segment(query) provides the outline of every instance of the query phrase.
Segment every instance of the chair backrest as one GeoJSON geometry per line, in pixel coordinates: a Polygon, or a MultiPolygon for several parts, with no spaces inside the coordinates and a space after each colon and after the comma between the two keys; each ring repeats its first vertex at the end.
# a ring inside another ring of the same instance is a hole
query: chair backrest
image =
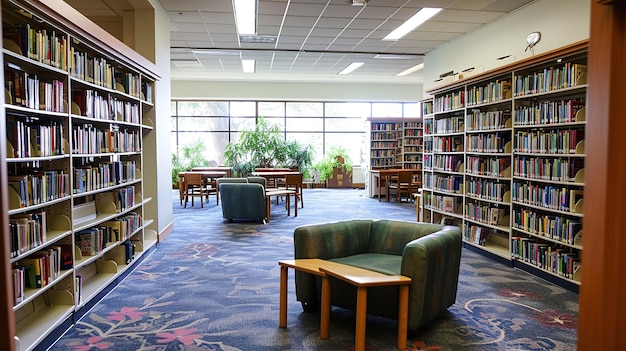
{"type": "Polygon", "coordinates": [[[267,187],[267,180],[265,177],[257,176],[248,176],[247,179],[249,183],[257,183],[263,185],[264,189],[267,187]]]}
{"type": "Polygon", "coordinates": [[[285,177],[285,183],[286,187],[295,187],[297,191],[298,190],[303,187],[303,174],[301,173],[295,173],[291,174],[286,174],[285,177]]]}
{"type": "Polygon", "coordinates": [[[218,178],[216,181],[216,185],[219,189],[220,184],[229,183],[248,183],[248,179],[246,178],[228,178],[224,177],[222,178],[218,178]]]}
{"type": "Polygon", "coordinates": [[[203,185],[203,181],[202,174],[198,172],[185,172],[184,177],[184,182],[186,186],[201,186],[203,185]]]}
{"type": "Polygon", "coordinates": [[[400,171],[398,175],[398,182],[402,184],[408,184],[412,182],[413,178],[412,172],[400,171]]]}

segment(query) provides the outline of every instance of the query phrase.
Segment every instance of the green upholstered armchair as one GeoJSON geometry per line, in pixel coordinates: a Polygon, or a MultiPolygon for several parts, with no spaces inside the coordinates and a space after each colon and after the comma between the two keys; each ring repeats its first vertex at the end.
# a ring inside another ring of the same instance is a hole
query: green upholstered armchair
{"type": "Polygon", "coordinates": [[[244,219],[262,221],[266,221],[266,203],[265,190],[262,184],[256,183],[223,183],[219,184],[219,192],[222,203],[223,218],[231,222],[235,219],[244,219]]]}
{"type": "MultiPolygon", "coordinates": [[[[435,224],[386,220],[348,220],[342,221],[300,226],[294,230],[295,258],[321,258],[359,267],[390,275],[403,275],[412,278],[409,295],[408,330],[415,330],[434,319],[455,303],[460,263],[462,242],[461,230],[457,227],[435,224]]],[[[368,289],[368,314],[397,319],[398,307],[398,286],[391,287],[377,287],[368,289]]],[[[313,311],[320,307],[320,278],[297,270],[295,280],[297,298],[302,304],[305,311],[313,311]]],[[[339,280],[331,279],[331,305],[351,309],[355,309],[356,297],[356,289],[352,286],[339,280]]]]}

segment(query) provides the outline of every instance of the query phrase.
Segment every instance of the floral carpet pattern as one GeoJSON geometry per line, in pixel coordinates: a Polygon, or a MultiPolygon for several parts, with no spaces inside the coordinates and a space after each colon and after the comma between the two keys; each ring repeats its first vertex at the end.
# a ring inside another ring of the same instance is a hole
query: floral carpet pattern
{"type": "MultiPolygon", "coordinates": [[[[174,193],[174,230],[134,271],[68,331],[51,349],[55,351],[134,350],[179,351],[317,350],[354,351],[354,312],[333,307],[331,316],[331,337],[326,340],[319,339],[319,314],[304,313],[295,297],[293,273],[289,273],[287,328],[278,328],[279,272],[278,260],[293,258],[293,229],[299,225],[336,220],[361,218],[415,220],[415,204],[382,202],[366,197],[362,190],[305,189],[304,208],[299,208],[298,217],[288,216],[283,204],[273,205],[271,222],[267,224],[244,222],[225,223],[214,198],[203,207],[181,208],[174,193]]],[[[474,252],[463,249],[457,303],[433,323],[409,335],[409,350],[473,351],[478,350],[576,350],[578,295],[519,270],[497,263],[474,252]]],[[[368,315],[366,331],[366,351],[396,350],[396,321],[368,315]]]]}

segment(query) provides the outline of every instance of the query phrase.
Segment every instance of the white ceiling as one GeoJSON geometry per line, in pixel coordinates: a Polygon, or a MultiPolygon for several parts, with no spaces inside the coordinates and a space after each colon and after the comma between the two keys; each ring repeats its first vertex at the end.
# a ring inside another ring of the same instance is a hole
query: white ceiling
{"type": "MultiPolygon", "coordinates": [[[[276,43],[242,42],[236,32],[232,0],[159,0],[170,17],[171,79],[283,81],[390,83],[421,83],[423,78],[420,72],[399,78],[396,74],[423,62],[423,55],[439,46],[530,3],[535,0],[370,0],[366,6],[353,6],[346,0],[258,0],[258,23],[256,40],[276,36],[276,43]],[[385,41],[381,39],[423,7],[441,7],[445,9],[419,28],[398,41],[385,41]],[[256,73],[243,73],[240,59],[256,59],[256,73]],[[336,74],[352,62],[365,62],[363,66],[349,75],[336,74]],[[378,55],[400,55],[395,58],[374,58],[378,55]]],[[[64,0],[96,22],[109,17],[118,17],[137,6],[138,0],[64,0]]]]}

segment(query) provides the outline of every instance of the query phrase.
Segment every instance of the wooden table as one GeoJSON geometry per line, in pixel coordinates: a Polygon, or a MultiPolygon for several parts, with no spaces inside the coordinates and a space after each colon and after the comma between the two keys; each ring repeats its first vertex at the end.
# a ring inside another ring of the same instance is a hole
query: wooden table
{"type": "Polygon", "coordinates": [[[365,345],[367,306],[367,287],[399,285],[398,332],[397,348],[405,351],[407,344],[408,308],[409,286],[412,282],[411,278],[400,275],[387,275],[356,267],[345,265],[339,266],[323,266],[319,268],[320,272],[325,273],[322,277],[322,285],[321,318],[327,320],[320,323],[329,329],[330,307],[330,286],[329,277],[333,277],[339,279],[357,287],[356,318],[355,341],[355,351],[365,351],[365,345]]]}
{"type": "Polygon", "coordinates": [[[190,170],[193,171],[203,171],[214,172],[212,171],[221,172],[225,172],[225,177],[231,177],[231,175],[232,167],[221,166],[211,167],[206,167],[202,166],[204,167],[195,167],[190,170]]]}
{"type": "MultiPolygon", "coordinates": [[[[323,276],[326,274],[320,271],[320,267],[331,267],[340,265],[343,266],[342,264],[331,261],[315,258],[310,259],[281,260],[278,262],[280,266],[280,280],[279,327],[283,328],[287,326],[287,290],[288,268],[290,268],[319,276],[323,276]]],[[[325,339],[329,338],[329,315],[320,319],[320,338],[325,339]]],[[[330,299],[330,295],[322,298],[330,299]]]]}
{"type": "Polygon", "coordinates": [[[297,212],[298,206],[297,195],[296,191],[292,190],[280,189],[268,189],[265,194],[266,198],[266,208],[267,222],[270,223],[271,199],[272,196],[285,196],[286,198],[287,215],[290,216],[290,197],[294,195],[294,217],[297,217],[297,212]]]}
{"type": "Polygon", "coordinates": [[[284,179],[287,174],[297,174],[300,172],[294,171],[259,171],[261,172],[254,171],[256,172],[251,172],[250,175],[254,176],[258,176],[265,177],[267,180],[268,187],[273,181],[273,184],[277,184],[276,180],[280,179],[284,179]]]}
{"type": "Polygon", "coordinates": [[[416,169],[405,169],[392,168],[388,169],[374,169],[370,170],[371,174],[377,179],[377,187],[378,201],[381,202],[381,192],[384,186],[386,190],[385,195],[387,202],[389,202],[389,192],[388,187],[389,181],[393,176],[397,177],[400,172],[419,173],[423,171],[416,169]]]}
{"type": "Polygon", "coordinates": [[[185,172],[179,172],[178,177],[179,175],[179,187],[180,201],[182,202],[183,198],[183,194],[185,190],[186,185],[184,180],[185,174],[192,173],[200,173],[205,182],[211,182],[218,178],[224,177],[227,173],[224,171],[187,171],[185,172]]]}
{"type": "Polygon", "coordinates": [[[398,338],[397,347],[402,350],[406,349],[407,341],[408,309],[409,286],[411,278],[403,276],[392,276],[327,260],[314,258],[308,259],[283,260],[279,261],[280,268],[279,327],[285,328],[287,324],[287,291],[288,267],[322,277],[321,313],[320,322],[320,338],[327,339],[330,333],[330,322],[331,298],[329,277],[333,277],[347,282],[357,287],[356,323],[355,340],[355,351],[365,351],[365,330],[367,310],[367,287],[400,285],[398,325],[398,338]]]}

